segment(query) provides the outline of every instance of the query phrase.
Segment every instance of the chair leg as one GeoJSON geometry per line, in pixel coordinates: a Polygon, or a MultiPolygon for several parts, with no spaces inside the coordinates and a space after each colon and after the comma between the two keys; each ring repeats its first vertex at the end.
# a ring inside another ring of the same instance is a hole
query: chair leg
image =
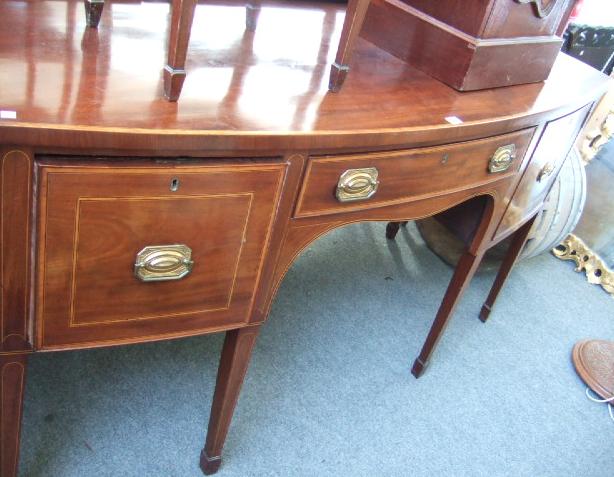
{"type": "Polygon", "coordinates": [[[534,216],[515,232],[511,242],[499,270],[493,285],[486,300],[481,309],[479,317],[482,322],[486,322],[494,305],[495,301],[507,278],[510,272],[517,260],[528,239],[530,231],[535,220],[536,216],[534,216]]]}
{"type": "Polygon", "coordinates": [[[221,453],[244,378],[248,367],[252,352],[259,330],[260,326],[252,326],[226,332],[217,378],[210,416],[205,446],[201,453],[200,460],[200,467],[204,474],[209,475],[217,472],[221,464],[221,453]]]}
{"type": "Polygon", "coordinates": [[[163,71],[164,81],[164,90],[166,98],[170,101],[177,101],[181,93],[181,90],[186,76],[185,65],[187,52],[196,4],[197,0],[172,0],[172,10],[168,50],[168,56],[167,63],[163,71]]]}
{"type": "Polygon", "coordinates": [[[439,341],[463,293],[481,262],[484,252],[482,251],[476,255],[466,252],[462,255],[453,275],[420,354],[413,364],[412,373],[417,379],[422,375],[428,364],[429,360],[439,341]]]}
{"type": "Polygon", "coordinates": [[[84,0],[85,11],[86,15],[86,22],[88,26],[93,28],[97,28],[100,20],[104,5],[104,0],[84,0]]]}
{"type": "Polygon", "coordinates": [[[27,354],[0,354],[0,401],[2,405],[0,411],[0,476],[5,477],[16,477],[18,464],[20,431],[22,412],[23,395],[25,380],[27,360],[27,354]]]}
{"type": "Polygon", "coordinates": [[[335,60],[331,67],[329,83],[329,90],[333,92],[339,91],[346,77],[349,70],[349,65],[356,41],[361,30],[370,2],[370,0],[349,0],[347,8],[340,41],[335,60]]]}

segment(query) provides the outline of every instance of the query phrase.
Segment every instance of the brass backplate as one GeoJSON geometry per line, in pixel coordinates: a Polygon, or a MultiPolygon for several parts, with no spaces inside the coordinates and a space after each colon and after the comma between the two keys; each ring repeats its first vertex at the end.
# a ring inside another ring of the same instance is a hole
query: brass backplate
{"type": "Polygon", "coordinates": [[[510,144],[508,145],[502,146],[497,149],[491,158],[489,162],[488,169],[490,173],[494,173],[506,171],[510,166],[515,158],[516,149],[514,144],[510,144]]]}
{"type": "Polygon", "coordinates": [[[348,202],[367,199],[373,196],[376,192],[379,184],[378,177],[378,170],[374,167],[369,168],[351,169],[347,170],[340,176],[336,190],[336,198],[341,202],[348,202]]]}
{"type": "Polygon", "coordinates": [[[144,248],[137,254],[134,269],[135,276],[140,280],[145,282],[177,280],[186,276],[192,271],[193,263],[191,257],[192,251],[188,246],[181,244],[175,244],[173,245],[162,245],[148,246],[144,248]]]}

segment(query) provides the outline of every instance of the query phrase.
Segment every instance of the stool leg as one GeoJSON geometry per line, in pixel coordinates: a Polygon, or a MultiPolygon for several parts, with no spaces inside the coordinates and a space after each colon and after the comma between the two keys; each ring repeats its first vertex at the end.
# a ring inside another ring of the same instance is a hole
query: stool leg
{"type": "Polygon", "coordinates": [[[259,325],[226,332],[217,378],[210,416],[205,446],[201,453],[200,460],[200,467],[204,474],[209,475],[215,473],[221,465],[221,453],[240,391],[249,363],[254,345],[259,331],[259,325]]]}
{"type": "Polygon", "coordinates": [[[516,231],[513,236],[512,241],[501,264],[496,278],[487,298],[480,311],[479,317],[482,322],[486,322],[488,318],[496,299],[510,272],[517,260],[529,236],[530,231],[535,220],[536,216],[534,216],[516,231]]]}
{"type": "Polygon", "coordinates": [[[86,22],[88,26],[93,28],[97,28],[100,20],[104,5],[104,0],[84,0],[85,11],[86,15],[86,22]]]}
{"type": "Polygon", "coordinates": [[[167,63],[163,71],[164,81],[164,90],[166,98],[170,101],[177,101],[180,95],[183,84],[186,76],[185,65],[192,24],[197,0],[172,0],[171,26],[169,38],[168,53],[167,63]]]}
{"type": "Polygon", "coordinates": [[[421,351],[412,368],[412,373],[417,379],[421,376],[428,364],[430,358],[453,313],[461,298],[463,293],[481,262],[484,252],[480,252],[476,256],[466,251],[461,257],[453,275],[426,340],[421,351]]]}
{"type": "Polygon", "coordinates": [[[349,70],[349,64],[354,48],[357,39],[363,24],[370,0],[349,0],[347,8],[340,41],[335,60],[331,67],[329,83],[329,90],[336,93],[341,87],[349,70]]]}
{"type": "Polygon", "coordinates": [[[27,360],[27,354],[0,354],[0,401],[2,405],[0,411],[0,476],[5,477],[16,477],[18,464],[20,431],[22,412],[23,395],[25,380],[27,360]]]}

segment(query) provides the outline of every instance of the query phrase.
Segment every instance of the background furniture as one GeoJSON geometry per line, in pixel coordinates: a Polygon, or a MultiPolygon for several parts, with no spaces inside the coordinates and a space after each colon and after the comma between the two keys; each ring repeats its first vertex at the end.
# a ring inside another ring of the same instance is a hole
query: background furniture
{"type": "MultiPolygon", "coordinates": [[[[552,184],[574,138],[594,102],[607,87],[607,78],[570,58],[559,58],[547,83],[461,94],[358,39],[354,71],[339,94],[327,94],[325,78],[339,7],[327,5],[262,6],[255,36],[245,34],[244,4],[200,5],[210,29],[194,27],[212,36],[193,38],[192,74],[186,78],[180,104],[162,100],[163,79],[149,73],[160,70],[156,55],[138,56],[139,51],[159,52],[167,37],[155,27],[166,24],[166,10],[150,15],[146,33],[139,26],[140,5],[123,5],[124,23],[98,32],[87,29],[73,2],[7,2],[0,3],[0,17],[11,21],[0,33],[0,56],[8,70],[0,94],[3,109],[1,159],[2,314],[0,348],[2,371],[2,476],[16,473],[22,393],[28,355],[33,352],[78,349],[166,339],[226,331],[201,468],[211,474],[220,466],[222,448],[255,341],[281,280],[302,250],[323,234],[349,223],[378,220],[402,221],[460,209],[467,210],[461,225],[468,246],[450,284],[413,373],[420,375],[483,255],[492,244],[513,234],[516,245],[524,241],[526,230],[552,184]],[[290,50],[266,22],[302,28],[290,50]],[[219,54],[238,42],[242,55],[219,54]]],[[[514,246],[486,304],[490,307],[520,247],[514,246]]]]}

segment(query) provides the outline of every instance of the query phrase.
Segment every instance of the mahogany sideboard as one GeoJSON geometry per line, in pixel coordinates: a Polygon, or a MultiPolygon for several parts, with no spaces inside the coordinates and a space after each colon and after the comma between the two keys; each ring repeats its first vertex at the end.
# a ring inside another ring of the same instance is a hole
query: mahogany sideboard
{"type": "Polygon", "coordinates": [[[486,249],[513,233],[515,238],[481,314],[485,320],[525,238],[531,223],[589,111],[608,85],[606,77],[573,59],[560,55],[547,82],[465,93],[456,92],[363,40],[358,40],[352,72],[340,93],[327,92],[327,77],[340,33],[343,5],[267,2],[262,6],[257,29],[245,29],[245,4],[226,2],[201,4],[196,8],[186,80],[178,103],[164,100],[162,76],[169,4],[107,2],[98,30],[86,28],[82,1],[24,2],[7,0],[0,3],[0,276],[1,282],[0,351],[0,469],[2,477],[13,477],[17,472],[22,399],[28,354],[168,339],[217,332],[226,332],[201,467],[208,474],[216,471],[252,348],[281,280],[297,255],[313,241],[334,228],[358,221],[402,221],[438,214],[452,218],[467,245],[413,371],[419,377],[486,249]]]}

